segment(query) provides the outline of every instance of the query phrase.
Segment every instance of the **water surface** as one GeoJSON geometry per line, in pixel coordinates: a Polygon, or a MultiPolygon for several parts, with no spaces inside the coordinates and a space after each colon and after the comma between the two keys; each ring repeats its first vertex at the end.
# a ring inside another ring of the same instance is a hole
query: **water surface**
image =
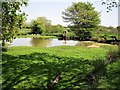
{"type": "Polygon", "coordinates": [[[27,46],[40,47],[48,47],[61,46],[63,45],[74,46],[78,43],[78,41],[72,40],[65,40],[67,41],[63,40],[59,40],[56,38],[45,39],[35,38],[16,38],[16,40],[15,38],[11,44],[10,42],[10,46],[27,46]]]}

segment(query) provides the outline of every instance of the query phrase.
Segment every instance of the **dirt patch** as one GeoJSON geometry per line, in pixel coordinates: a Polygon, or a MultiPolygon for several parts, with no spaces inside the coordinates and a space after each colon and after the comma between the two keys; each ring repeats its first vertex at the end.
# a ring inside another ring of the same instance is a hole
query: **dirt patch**
{"type": "Polygon", "coordinates": [[[110,45],[110,44],[98,43],[91,43],[93,44],[86,47],[91,48],[98,48],[103,45],[110,45]]]}
{"type": "Polygon", "coordinates": [[[105,45],[109,45],[110,46],[112,44],[99,43],[92,41],[81,41],[76,45],[79,46],[84,46],[90,48],[99,48],[101,46],[105,45]]]}
{"type": "Polygon", "coordinates": [[[86,47],[90,48],[99,48],[101,46],[95,45],[90,45],[86,47]]]}

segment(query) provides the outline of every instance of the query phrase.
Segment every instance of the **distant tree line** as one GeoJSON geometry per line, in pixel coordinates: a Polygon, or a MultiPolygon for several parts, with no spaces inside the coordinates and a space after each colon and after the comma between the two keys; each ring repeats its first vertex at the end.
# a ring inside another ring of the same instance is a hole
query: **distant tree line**
{"type": "Polygon", "coordinates": [[[47,35],[54,35],[60,33],[62,33],[65,28],[61,25],[60,24],[56,25],[53,25],[51,24],[51,20],[49,20],[45,17],[37,17],[37,19],[30,21],[32,22],[26,23],[24,24],[24,28],[31,29],[31,30],[30,34],[34,34],[47,35]]]}

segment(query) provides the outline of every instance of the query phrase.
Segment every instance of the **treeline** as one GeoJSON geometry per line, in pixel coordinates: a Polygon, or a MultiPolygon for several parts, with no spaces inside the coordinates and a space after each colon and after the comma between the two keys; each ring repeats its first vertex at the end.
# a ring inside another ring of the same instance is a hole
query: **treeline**
{"type": "Polygon", "coordinates": [[[119,35],[120,37],[119,32],[119,28],[118,30],[119,26],[115,28],[116,27],[108,26],[110,27],[103,26],[99,26],[99,28],[93,31],[92,34],[92,40],[94,40],[98,42],[102,42],[113,43],[117,43],[119,40],[119,35]]]}
{"type": "Polygon", "coordinates": [[[61,34],[62,34],[65,29],[65,27],[63,27],[63,26],[59,24],[57,25],[53,25],[51,24],[51,20],[49,20],[45,17],[37,17],[37,19],[33,20],[30,22],[25,22],[23,27],[24,29],[24,31],[21,30],[19,34],[24,34],[22,35],[27,34],[39,34],[41,35],[52,36],[50,35],[55,36],[61,34]],[[24,32],[25,31],[27,32],[24,32]]]}
{"type": "MultiPolygon", "coordinates": [[[[39,17],[35,20],[30,21],[32,22],[25,22],[23,26],[18,35],[34,34],[37,34],[49,36],[55,36],[62,37],[64,29],[65,30],[67,30],[68,34],[67,32],[67,37],[78,37],[78,39],[83,37],[83,36],[77,35],[76,32],[78,31],[73,30],[73,28],[69,26],[67,27],[65,27],[59,24],[57,25],[53,25],[51,24],[51,20],[46,19],[46,17],[39,17]]],[[[84,40],[90,40],[90,39],[99,41],[103,41],[104,43],[104,40],[108,39],[117,38],[118,40],[118,27],[114,28],[116,27],[108,26],[110,27],[103,26],[99,26],[99,27],[89,32],[84,32],[84,37],[85,38],[87,38],[84,40]]],[[[79,34],[81,34],[80,32],[79,34]]]]}

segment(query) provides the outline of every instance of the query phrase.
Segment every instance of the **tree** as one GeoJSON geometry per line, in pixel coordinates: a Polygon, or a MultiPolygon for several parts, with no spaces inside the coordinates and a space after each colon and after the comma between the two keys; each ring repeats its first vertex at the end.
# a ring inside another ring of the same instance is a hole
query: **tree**
{"type": "Polygon", "coordinates": [[[37,17],[37,21],[43,23],[45,27],[45,29],[43,33],[44,35],[48,32],[50,31],[52,25],[51,24],[51,20],[49,20],[45,17],[37,17]]]}
{"type": "Polygon", "coordinates": [[[33,25],[31,25],[32,31],[31,33],[34,34],[42,34],[45,29],[45,25],[42,23],[38,22],[34,20],[33,20],[31,24],[33,25]]]}
{"type": "Polygon", "coordinates": [[[49,31],[51,25],[51,21],[46,19],[46,17],[37,17],[37,19],[32,21],[31,23],[32,33],[35,34],[39,34],[46,33],[46,31],[49,31]]]}
{"type": "Polygon", "coordinates": [[[52,28],[51,33],[63,33],[64,27],[63,26],[58,24],[59,25],[53,25],[52,28]]]}
{"type": "Polygon", "coordinates": [[[2,40],[2,46],[5,46],[5,42],[12,42],[13,38],[14,38],[18,31],[21,27],[26,18],[25,18],[26,16],[24,12],[22,13],[20,9],[21,6],[23,5],[27,5],[27,2],[23,0],[19,1],[21,0],[16,0],[16,2],[12,2],[11,0],[7,0],[7,2],[1,2],[2,8],[2,34],[1,32],[2,40]]]}
{"type": "Polygon", "coordinates": [[[118,2],[114,0],[102,0],[102,5],[107,5],[106,10],[107,8],[107,12],[113,11],[111,10],[115,7],[119,7],[120,5],[120,0],[118,2]]]}
{"type": "Polygon", "coordinates": [[[75,34],[81,38],[82,39],[88,39],[86,38],[91,37],[91,35],[90,31],[96,29],[100,23],[99,14],[98,12],[93,9],[95,9],[92,4],[88,3],[85,3],[79,2],[77,3],[73,3],[72,6],[68,7],[63,13],[62,11],[64,21],[66,22],[70,22],[70,26],[68,27],[72,27],[71,28],[75,33],[75,34]]]}
{"type": "Polygon", "coordinates": [[[108,27],[109,33],[114,34],[118,34],[118,30],[115,28],[111,26],[108,27]]]}

